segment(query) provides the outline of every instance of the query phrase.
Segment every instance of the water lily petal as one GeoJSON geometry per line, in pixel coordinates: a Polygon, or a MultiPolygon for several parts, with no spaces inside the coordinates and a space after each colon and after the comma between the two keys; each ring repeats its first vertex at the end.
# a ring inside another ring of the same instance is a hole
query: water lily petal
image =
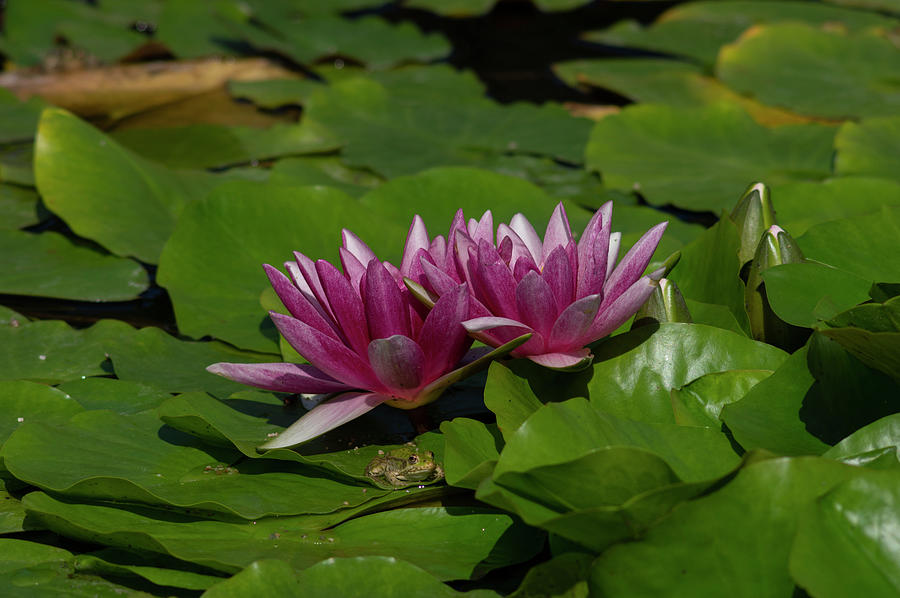
{"type": "Polygon", "coordinates": [[[360,289],[360,280],[364,277],[366,269],[365,265],[360,262],[356,257],[342,246],[339,250],[339,255],[345,276],[350,280],[351,287],[356,290],[360,289]]]}
{"type": "Polygon", "coordinates": [[[482,240],[493,246],[494,240],[492,212],[487,209],[477,223],[473,218],[468,221],[467,232],[475,244],[480,244],[482,240]]]}
{"type": "Polygon", "coordinates": [[[364,309],[370,338],[384,338],[396,335],[410,336],[410,328],[408,303],[404,300],[400,289],[395,280],[381,262],[374,258],[367,266],[365,280],[365,298],[364,309]]]}
{"type": "Polygon", "coordinates": [[[551,349],[563,347],[568,348],[573,347],[580,348],[584,343],[580,341],[590,329],[597,316],[602,300],[602,294],[593,294],[578,300],[566,307],[553,324],[551,333],[548,335],[549,339],[548,345],[551,349]]]}
{"type": "Polygon", "coordinates": [[[621,232],[613,232],[610,236],[609,248],[608,252],[606,278],[608,280],[617,263],[618,259],[622,236],[621,232]]]}
{"type": "Polygon", "coordinates": [[[440,298],[427,316],[417,340],[425,356],[424,381],[432,380],[453,368],[462,357],[472,342],[461,322],[467,318],[469,310],[468,288],[464,283],[440,298]]]}
{"type": "Polygon", "coordinates": [[[401,335],[395,335],[390,337],[372,340],[368,347],[368,356],[372,369],[377,377],[386,388],[387,394],[400,398],[408,398],[408,391],[418,389],[424,382],[425,355],[417,343],[408,337],[401,335]]]}
{"type": "Polygon", "coordinates": [[[390,397],[374,393],[362,393],[348,392],[333,398],[315,407],[274,438],[260,446],[261,450],[292,447],[307,441],[361,416],[385,401],[390,397]]]}
{"type": "Polygon", "coordinates": [[[247,364],[222,362],[207,366],[207,371],[240,383],[275,392],[298,393],[333,393],[352,389],[353,387],[334,379],[310,364],[280,363],[253,363],[247,364]]]}
{"type": "Polygon", "coordinates": [[[536,355],[527,355],[528,359],[544,367],[559,370],[571,371],[583,369],[588,366],[593,358],[589,350],[585,348],[569,353],[547,353],[536,355]]]}
{"type": "Polygon", "coordinates": [[[559,312],[556,302],[550,287],[537,271],[529,271],[516,286],[516,300],[518,312],[522,321],[533,329],[546,339],[550,337],[550,333],[559,312]]]}
{"type": "Polygon", "coordinates": [[[350,252],[361,264],[366,265],[373,259],[377,259],[375,253],[353,232],[346,229],[342,229],[341,234],[344,248],[350,252]]]}
{"type": "Polygon", "coordinates": [[[588,332],[579,342],[583,345],[593,342],[608,335],[629,319],[646,301],[657,285],[648,275],[640,279],[632,285],[609,305],[601,307],[601,310],[588,332]]]}
{"type": "Polygon", "coordinates": [[[270,316],[279,331],[293,348],[311,363],[325,374],[354,388],[379,389],[380,385],[374,375],[368,363],[356,353],[340,342],[297,319],[270,311],[270,316]]]}
{"type": "Polygon", "coordinates": [[[333,265],[324,260],[318,260],[315,265],[317,273],[321,282],[336,322],[348,341],[348,346],[354,350],[360,355],[365,355],[369,340],[363,305],[358,290],[352,287],[349,280],[342,275],[333,265]]]}
{"type": "Polygon", "coordinates": [[[438,267],[423,259],[420,263],[422,267],[424,275],[429,287],[436,295],[441,296],[451,291],[461,284],[438,267]]]}
{"type": "Polygon", "coordinates": [[[609,304],[642,276],[669,222],[663,222],[653,227],[639,239],[637,243],[630,249],[610,276],[604,286],[604,303],[609,304]]]}
{"type": "Polygon", "coordinates": [[[532,335],[527,343],[537,339],[538,351],[543,347],[543,338],[530,327],[523,323],[512,319],[494,316],[480,316],[461,322],[471,336],[492,346],[498,346],[524,334],[532,335]]]}
{"type": "Polygon", "coordinates": [[[607,275],[611,225],[612,201],[603,205],[594,215],[586,228],[578,244],[578,265],[576,299],[601,292],[607,275]]]}
{"type": "Polygon", "coordinates": [[[573,239],[570,227],[565,210],[561,201],[557,205],[548,223],[543,242],[541,261],[546,265],[548,258],[557,247],[565,247],[573,239]]]}
{"type": "Polygon", "coordinates": [[[542,243],[538,235],[530,221],[522,213],[517,213],[512,218],[509,226],[521,239],[528,249],[535,264],[541,263],[542,259],[542,243]]]}
{"type": "Polygon", "coordinates": [[[570,261],[565,246],[557,246],[549,255],[544,263],[542,277],[546,282],[551,290],[555,299],[557,308],[557,314],[574,300],[575,284],[575,274],[572,270],[570,261]]]}
{"type": "MultiPolygon", "coordinates": [[[[296,263],[299,269],[306,287],[313,295],[316,299],[321,309],[330,319],[334,320],[334,315],[323,288],[315,266],[315,262],[303,254],[298,252],[294,252],[296,263]]],[[[304,289],[295,278],[299,288],[304,289]]]]}
{"type": "Polygon", "coordinates": [[[477,266],[475,270],[473,283],[477,286],[477,293],[480,297],[483,304],[495,314],[514,319],[518,318],[515,294],[516,282],[513,276],[495,248],[483,239],[478,247],[477,266]]]}
{"type": "Polygon", "coordinates": [[[418,214],[414,216],[408,231],[402,259],[400,267],[400,271],[404,277],[408,277],[415,279],[410,273],[411,269],[418,264],[418,254],[420,250],[428,251],[430,244],[426,227],[422,218],[418,214]]]}
{"type": "Polygon", "coordinates": [[[339,340],[339,332],[329,317],[325,316],[318,307],[318,301],[314,304],[310,302],[310,298],[303,293],[281,272],[268,264],[264,264],[264,269],[276,293],[290,313],[295,317],[314,327],[321,332],[339,340]]]}
{"type": "MultiPolygon", "coordinates": [[[[537,266],[531,252],[527,246],[517,233],[507,225],[499,224],[497,234],[499,242],[509,238],[511,245],[511,255],[507,262],[511,270],[515,273],[519,267],[518,263],[524,259],[525,263],[522,267],[527,267],[526,271],[531,270],[538,270],[537,266]]],[[[516,277],[516,280],[521,280],[521,278],[516,277]]]]}

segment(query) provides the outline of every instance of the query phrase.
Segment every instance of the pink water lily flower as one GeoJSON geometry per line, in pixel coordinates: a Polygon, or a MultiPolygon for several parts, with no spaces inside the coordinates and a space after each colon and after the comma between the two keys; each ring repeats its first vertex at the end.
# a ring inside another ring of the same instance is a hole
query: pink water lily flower
{"type": "Polygon", "coordinates": [[[451,244],[441,237],[429,242],[424,226],[409,238],[416,240],[418,246],[407,245],[406,255],[415,255],[417,264],[409,264],[403,273],[408,279],[408,286],[426,303],[435,298],[451,295],[464,283],[473,297],[472,317],[462,323],[473,336],[494,347],[525,333],[532,333],[531,339],[511,352],[513,357],[525,357],[543,366],[559,369],[575,369],[586,366],[592,358],[587,345],[611,333],[636,312],[650,295],[663,270],[642,276],[666,228],[667,222],[654,226],[618,261],[621,234],[611,232],[612,202],[608,202],[595,213],[578,242],[574,240],[564,207],[561,203],[554,210],[542,241],[528,220],[521,214],[515,215],[509,223],[497,226],[495,244],[492,214],[488,210],[479,221],[471,220],[464,224],[462,212],[458,212],[450,231],[451,244]]]}
{"type": "Polygon", "coordinates": [[[290,278],[267,263],[264,267],[272,286],[291,315],[270,312],[270,316],[283,337],[310,363],[212,364],[206,370],[230,379],[266,390],[291,393],[341,393],[314,408],[277,437],[262,445],[262,449],[282,448],[302,443],[355,418],[384,403],[407,410],[433,401],[451,384],[467,376],[518,344],[489,353],[455,370],[472,342],[461,322],[468,318],[470,300],[467,288],[463,285],[441,297],[429,312],[410,295],[397,268],[378,259],[369,247],[353,233],[344,229],[340,255],[344,273],[325,260],[314,261],[300,253],[295,253],[296,261],[284,263],[290,278]]]}

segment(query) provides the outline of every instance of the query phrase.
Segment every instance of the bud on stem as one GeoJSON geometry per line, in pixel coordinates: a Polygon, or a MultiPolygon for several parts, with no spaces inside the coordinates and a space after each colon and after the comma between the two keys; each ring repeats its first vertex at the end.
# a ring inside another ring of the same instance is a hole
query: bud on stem
{"type": "Polygon", "coordinates": [[[642,307],[636,312],[632,326],[632,329],[655,322],[676,322],[691,323],[692,319],[684,299],[676,284],[665,278],[658,280],[658,284],[642,307]]]}

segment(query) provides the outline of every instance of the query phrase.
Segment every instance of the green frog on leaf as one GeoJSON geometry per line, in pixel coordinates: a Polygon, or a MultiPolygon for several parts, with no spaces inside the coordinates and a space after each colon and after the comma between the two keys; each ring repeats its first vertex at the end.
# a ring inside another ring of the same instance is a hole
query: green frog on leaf
{"type": "Polygon", "coordinates": [[[378,485],[387,488],[400,488],[415,484],[436,482],[444,478],[443,466],[436,462],[432,451],[420,449],[410,442],[403,446],[376,457],[370,461],[365,470],[366,475],[378,485]]]}

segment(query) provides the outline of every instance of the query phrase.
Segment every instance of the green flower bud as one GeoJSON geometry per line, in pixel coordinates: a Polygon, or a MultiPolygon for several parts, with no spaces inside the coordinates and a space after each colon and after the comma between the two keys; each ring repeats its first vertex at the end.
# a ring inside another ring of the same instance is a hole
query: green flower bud
{"type": "Polygon", "coordinates": [[[632,329],[655,322],[678,322],[691,323],[692,319],[685,301],[676,284],[665,278],[658,280],[657,286],[644,304],[635,314],[632,329]]]}
{"type": "Polygon", "coordinates": [[[742,264],[752,260],[762,236],[765,232],[776,223],[774,209],[772,204],[768,187],[762,183],[755,183],[746,190],[731,213],[730,218],[737,226],[741,240],[739,255],[742,264]]]}
{"type": "Polygon", "coordinates": [[[745,293],[745,306],[749,317],[751,333],[754,339],[762,341],[787,349],[792,349],[802,345],[808,335],[806,329],[790,325],[778,318],[769,304],[762,275],[765,270],[778,265],[804,262],[804,257],[799,247],[791,236],[777,225],[772,225],[765,233],[759,243],[749,269],[745,293]]]}

